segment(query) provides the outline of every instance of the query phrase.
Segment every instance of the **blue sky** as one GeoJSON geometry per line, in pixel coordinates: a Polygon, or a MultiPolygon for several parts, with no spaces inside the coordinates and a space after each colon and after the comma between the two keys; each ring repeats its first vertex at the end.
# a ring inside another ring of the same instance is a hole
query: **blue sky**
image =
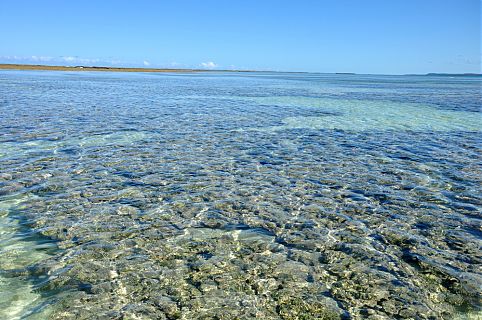
{"type": "Polygon", "coordinates": [[[247,69],[289,71],[377,73],[393,74],[438,72],[480,72],[481,50],[481,0],[299,0],[295,1],[253,0],[234,1],[192,0],[153,1],[143,0],[129,1],[117,0],[53,1],[1,0],[0,5],[0,63],[33,63],[38,64],[139,66],[190,68],[247,69]]]}

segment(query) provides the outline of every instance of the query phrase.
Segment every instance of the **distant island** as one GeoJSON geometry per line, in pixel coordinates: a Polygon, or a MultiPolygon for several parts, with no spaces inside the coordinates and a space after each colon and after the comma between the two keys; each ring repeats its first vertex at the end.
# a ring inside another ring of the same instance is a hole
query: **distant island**
{"type": "Polygon", "coordinates": [[[482,76],[482,74],[476,73],[463,73],[457,74],[459,73],[454,74],[450,73],[428,73],[425,75],[430,76],[449,76],[453,77],[462,76],[467,76],[478,77],[482,76]]]}

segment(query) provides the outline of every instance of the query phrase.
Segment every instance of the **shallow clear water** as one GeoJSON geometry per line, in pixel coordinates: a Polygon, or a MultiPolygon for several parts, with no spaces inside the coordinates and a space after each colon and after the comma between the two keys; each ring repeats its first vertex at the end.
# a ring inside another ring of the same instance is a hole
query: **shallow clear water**
{"type": "Polygon", "coordinates": [[[469,77],[383,76],[266,73],[146,74],[0,71],[0,319],[173,319],[220,318],[225,319],[398,318],[443,319],[480,317],[482,275],[481,184],[481,78],[469,77]]]}

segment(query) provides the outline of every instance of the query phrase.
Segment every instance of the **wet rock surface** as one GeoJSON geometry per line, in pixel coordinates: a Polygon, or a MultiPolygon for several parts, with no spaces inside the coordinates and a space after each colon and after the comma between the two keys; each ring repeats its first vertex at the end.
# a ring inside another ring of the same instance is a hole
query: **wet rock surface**
{"type": "MultiPolygon", "coordinates": [[[[170,77],[113,80],[106,76],[57,82],[53,76],[36,85],[52,94],[7,95],[3,121],[0,195],[4,200],[29,194],[11,211],[23,219],[25,225],[45,239],[55,239],[58,250],[46,257],[17,269],[3,268],[12,277],[36,278],[35,289],[49,299],[52,319],[448,319],[461,310],[480,310],[482,281],[480,163],[481,157],[477,132],[384,131],[358,131],[307,129],[261,130],[278,125],[280,120],[295,114],[312,115],[317,109],[250,104],[245,101],[225,98],[235,89],[240,96],[274,94],[289,80],[229,79],[233,88],[221,87],[219,79],[170,77]],[[117,97],[120,88],[130,95],[117,97]],[[73,101],[66,106],[65,93],[73,101]],[[82,92],[75,86],[82,82],[82,92]],[[206,91],[211,97],[199,96],[206,91]]],[[[304,90],[303,82],[282,92],[290,94],[304,90]]]]}

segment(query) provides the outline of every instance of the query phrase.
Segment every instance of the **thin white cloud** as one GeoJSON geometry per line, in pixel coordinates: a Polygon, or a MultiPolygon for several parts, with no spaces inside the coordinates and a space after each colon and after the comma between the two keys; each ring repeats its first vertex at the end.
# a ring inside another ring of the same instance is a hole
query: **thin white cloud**
{"type": "Polygon", "coordinates": [[[211,69],[218,67],[218,65],[211,61],[207,62],[202,62],[200,65],[202,68],[211,69]]]}
{"type": "Polygon", "coordinates": [[[54,60],[54,58],[53,57],[45,56],[38,56],[34,55],[30,56],[19,56],[13,55],[15,56],[0,56],[1,61],[2,60],[17,61],[25,61],[42,62],[46,62],[54,60]]]}
{"type": "MultiPolygon", "coordinates": [[[[93,66],[106,65],[116,66],[137,67],[139,66],[139,61],[135,62],[131,61],[125,61],[115,58],[117,57],[93,58],[87,58],[76,56],[44,56],[34,55],[28,56],[6,55],[0,55],[0,63],[17,63],[50,64],[73,65],[93,66]]],[[[145,66],[152,66],[151,62],[145,60],[140,62],[145,66]]]]}
{"type": "Polygon", "coordinates": [[[87,64],[94,64],[99,62],[103,62],[101,60],[96,58],[94,59],[77,57],[75,56],[63,56],[59,58],[61,59],[59,60],[70,63],[87,64]]]}
{"type": "Polygon", "coordinates": [[[123,61],[117,59],[113,59],[111,60],[105,61],[112,65],[119,65],[123,64],[123,61]]]}
{"type": "Polygon", "coordinates": [[[0,56],[0,59],[3,60],[20,60],[18,56],[0,56]]]}
{"type": "Polygon", "coordinates": [[[54,58],[47,56],[35,56],[35,55],[30,57],[32,61],[46,62],[50,61],[54,58]]]}
{"type": "Polygon", "coordinates": [[[74,62],[76,59],[76,57],[68,56],[64,57],[62,57],[62,61],[63,60],[67,62],[74,62]]]}

